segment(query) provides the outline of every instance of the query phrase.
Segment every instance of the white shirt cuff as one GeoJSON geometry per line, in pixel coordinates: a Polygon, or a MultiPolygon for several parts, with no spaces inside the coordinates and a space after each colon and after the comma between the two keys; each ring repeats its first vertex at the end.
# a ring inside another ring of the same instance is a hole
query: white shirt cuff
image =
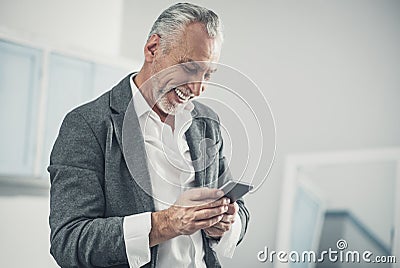
{"type": "Polygon", "coordinates": [[[151,212],[136,214],[124,217],[123,224],[124,239],[125,243],[126,253],[128,258],[129,266],[133,268],[139,267],[151,261],[151,256],[149,244],[149,235],[151,228],[151,212]]]}
{"type": "Polygon", "coordinates": [[[217,243],[212,243],[210,246],[214,249],[217,254],[217,255],[225,257],[232,258],[234,254],[235,249],[240,237],[241,229],[241,220],[240,215],[236,214],[234,223],[232,225],[229,231],[228,231],[222,236],[220,241],[217,243]]]}

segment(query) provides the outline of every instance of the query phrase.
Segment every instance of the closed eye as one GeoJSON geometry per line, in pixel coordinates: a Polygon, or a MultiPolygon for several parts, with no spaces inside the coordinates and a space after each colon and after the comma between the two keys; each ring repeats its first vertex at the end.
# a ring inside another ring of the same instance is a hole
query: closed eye
{"type": "Polygon", "coordinates": [[[193,73],[193,74],[197,73],[197,68],[192,68],[188,67],[185,63],[184,68],[184,70],[189,73],[193,73]]]}

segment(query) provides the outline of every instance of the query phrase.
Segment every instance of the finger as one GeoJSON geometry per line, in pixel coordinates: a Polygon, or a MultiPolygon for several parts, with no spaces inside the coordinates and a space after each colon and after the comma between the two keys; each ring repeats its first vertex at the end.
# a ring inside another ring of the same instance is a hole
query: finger
{"type": "Polygon", "coordinates": [[[191,201],[194,206],[197,206],[197,209],[210,208],[218,207],[220,206],[229,205],[229,198],[223,197],[217,200],[213,199],[212,199],[200,201],[191,201]]]}
{"type": "Polygon", "coordinates": [[[220,221],[218,222],[211,227],[213,227],[218,229],[224,232],[229,231],[231,226],[231,224],[229,223],[227,223],[220,221]]]}
{"type": "Polygon", "coordinates": [[[214,189],[203,187],[201,188],[197,188],[187,191],[189,195],[189,199],[193,201],[214,200],[221,198],[224,194],[223,191],[222,191],[218,189],[214,189]]]}
{"type": "Polygon", "coordinates": [[[222,220],[221,221],[221,222],[230,223],[228,224],[233,224],[235,221],[235,216],[233,215],[229,215],[225,213],[223,216],[222,220]]]}
{"type": "Polygon", "coordinates": [[[217,238],[221,237],[224,233],[223,231],[219,229],[212,226],[213,227],[210,227],[203,230],[208,234],[208,235],[212,237],[217,238]]]}
{"type": "MultiPolygon", "coordinates": [[[[187,196],[183,197],[185,198],[180,198],[174,205],[179,206],[189,208],[189,207],[194,209],[195,210],[200,210],[206,208],[212,208],[230,204],[229,203],[229,199],[224,197],[217,200],[214,199],[210,200],[197,201],[187,200],[187,196]]],[[[187,194],[187,191],[183,194],[191,196],[193,194],[191,193],[187,194]]]]}
{"type": "Polygon", "coordinates": [[[197,220],[201,220],[213,218],[213,217],[221,215],[223,218],[223,214],[227,211],[228,207],[226,205],[224,206],[220,206],[212,208],[207,208],[195,211],[194,214],[194,219],[197,220]]]}
{"type": "Polygon", "coordinates": [[[235,202],[231,204],[229,204],[227,214],[232,215],[236,214],[239,209],[239,208],[236,202],[235,202]]]}
{"type": "Polygon", "coordinates": [[[228,207],[228,206],[230,202],[229,198],[223,197],[217,200],[213,200],[212,202],[209,202],[205,204],[203,204],[203,207],[208,208],[210,208],[224,205],[228,207]]]}
{"type": "Polygon", "coordinates": [[[212,218],[198,221],[197,220],[194,224],[197,230],[198,229],[204,229],[212,226],[219,222],[222,218],[222,215],[219,215],[212,218]]]}

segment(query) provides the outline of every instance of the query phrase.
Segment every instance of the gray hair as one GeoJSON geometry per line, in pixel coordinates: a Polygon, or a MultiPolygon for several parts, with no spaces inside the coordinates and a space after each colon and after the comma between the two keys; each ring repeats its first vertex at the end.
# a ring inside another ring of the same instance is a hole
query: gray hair
{"type": "Polygon", "coordinates": [[[148,36],[149,39],[154,34],[160,35],[160,45],[163,52],[167,52],[171,45],[189,24],[198,22],[203,24],[210,38],[217,38],[221,41],[223,40],[222,29],[222,24],[217,14],[206,8],[189,3],[178,3],[171,6],[162,12],[153,25],[148,36]]]}

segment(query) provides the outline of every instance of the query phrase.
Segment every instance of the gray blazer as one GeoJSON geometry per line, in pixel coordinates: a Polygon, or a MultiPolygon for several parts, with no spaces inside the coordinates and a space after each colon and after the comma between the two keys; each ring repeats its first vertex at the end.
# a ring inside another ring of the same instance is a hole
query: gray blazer
{"type": "MultiPolygon", "coordinates": [[[[48,169],[51,181],[49,222],[51,230],[51,253],[61,267],[129,267],[125,249],[123,233],[123,216],[146,212],[154,211],[153,198],[138,186],[127,167],[122,148],[122,130],[124,116],[132,96],[128,75],[118,85],[95,100],[79,107],[68,113],[64,119],[50,157],[50,165],[48,169]]],[[[198,186],[206,185],[218,187],[231,178],[222,153],[222,141],[217,114],[204,105],[194,101],[193,123],[185,134],[189,146],[192,159],[197,159],[203,155],[198,144],[205,137],[214,143],[211,149],[216,148],[216,158],[206,169],[196,168],[195,181],[198,186]]],[[[151,188],[143,138],[137,116],[130,123],[135,151],[132,174],[140,176],[142,181],[148,181],[148,187],[151,188]]],[[[220,267],[215,253],[209,246],[208,238],[203,234],[206,267],[220,267]]],[[[238,200],[239,214],[242,221],[241,241],[246,231],[249,215],[242,200],[238,200]]],[[[151,261],[143,267],[155,267],[157,256],[157,245],[151,248],[151,261]]],[[[195,165],[202,161],[193,161],[195,165]]]]}

